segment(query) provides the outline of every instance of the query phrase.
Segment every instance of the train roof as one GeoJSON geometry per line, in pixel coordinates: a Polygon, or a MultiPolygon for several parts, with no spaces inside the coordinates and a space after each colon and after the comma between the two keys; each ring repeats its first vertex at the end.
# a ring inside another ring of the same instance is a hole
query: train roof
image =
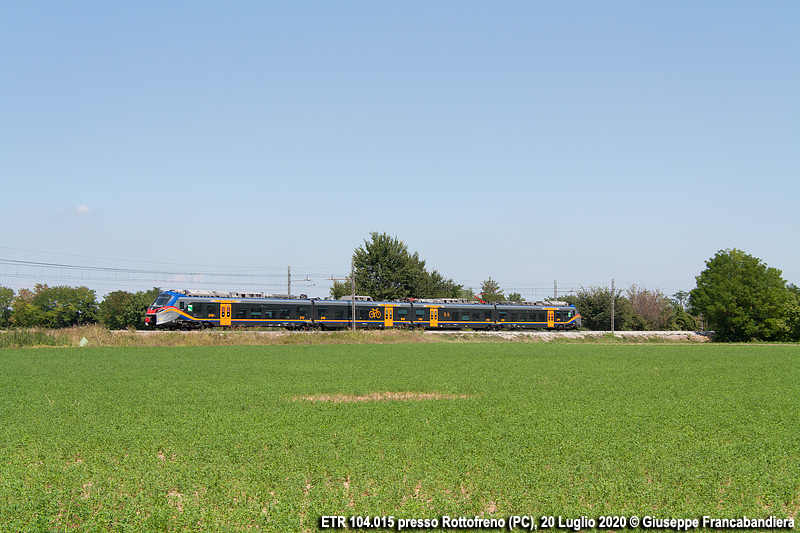
{"type": "Polygon", "coordinates": [[[173,290],[166,291],[190,297],[213,298],[226,298],[243,299],[248,298],[271,299],[296,300],[304,300],[308,299],[306,295],[302,294],[298,296],[286,294],[271,294],[260,292],[223,291],[199,290],[173,289],[173,290]]]}

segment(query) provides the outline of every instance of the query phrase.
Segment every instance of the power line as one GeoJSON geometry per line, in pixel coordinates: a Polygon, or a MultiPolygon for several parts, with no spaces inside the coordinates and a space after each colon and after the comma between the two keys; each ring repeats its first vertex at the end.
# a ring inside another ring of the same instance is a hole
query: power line
{"type": "Polygon", "coordinates": [[[173,271],[110,267],[4,259],[0,258],[0,275],[7,277],[19,277],[35,279],[50,279],[79,280],[83,282],[95,282],[106,281],[199,284],[228,284],[240,286],[280,286],[286,278],[278,274],[272,274],[252,272],[243,272],[173,271]]]}
{"type": "MultiPolygon", "coordinates": [[[[270,270],[281,271],[284,267],[261,266],[255,267],[243,267],[240,265],[214,265],[185,263],[169,262],[135,259],[125,259],[86,255],[54,252],[13,247],[4,246],[0,246],[0,249],[52,255],[67,257],[71,257],[128,263],[142,263],[156,265],[170,265],[195,268],[243,269],[244,270],[270,270]]],[[[338,270],[345,271],[348,267],[339,266],[334,267],[314,267],[318,270],[338,270]]],[[[300,267],[296,270],[311,270],[307,267],[300,267]]]]}

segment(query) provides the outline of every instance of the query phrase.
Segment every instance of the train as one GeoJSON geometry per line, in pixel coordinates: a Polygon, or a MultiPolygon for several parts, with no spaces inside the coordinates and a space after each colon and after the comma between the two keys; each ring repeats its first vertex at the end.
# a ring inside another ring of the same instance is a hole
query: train
{"type": "Polygon", "coordinates": [[[353,327],[362,328],[419,328],[429,330],[497,330],[501,329],[540,330],[565,330],[581,327],[581,317],[574,305],[559,301],[515,302],[488,303],[459,299],[408,299],[393,301],[374,301],[368,297],[357,296],[339,300],[309,298],[304,295],[296,296],[258,293],[199,290],[168,290],[161,293],[146,311],[145,323],[148,327],[162,329],[185,329],[253,327],[273,327],[289,329],[310,329],[333,330],[353,327]]]}

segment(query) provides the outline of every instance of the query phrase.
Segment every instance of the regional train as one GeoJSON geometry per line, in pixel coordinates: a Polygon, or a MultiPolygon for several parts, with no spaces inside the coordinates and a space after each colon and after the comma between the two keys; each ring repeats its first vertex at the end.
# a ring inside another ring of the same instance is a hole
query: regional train
{"type": "Polygon", "coordinates": [[[472,330],[522,329],[568,330],[581,327],[581,317],[575,306],[559,301],[527,302],[476,303],[462,299],[410,299],[394,301],[374,301],[370,298],[358,296],[345,300],[316,299],[298,296],[257,293],[198,290],[168,290],[160,294],[146,312],[145,322],[148,327],[171,329],[195,329],[215,327],[274,327],[292,329],[342,329],[352,327],[355,313],[355,326],[359,328],[406,328],[472,330]]]}

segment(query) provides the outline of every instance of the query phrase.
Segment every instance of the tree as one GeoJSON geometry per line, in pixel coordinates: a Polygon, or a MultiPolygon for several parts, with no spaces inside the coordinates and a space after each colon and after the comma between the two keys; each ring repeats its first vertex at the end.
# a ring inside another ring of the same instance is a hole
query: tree
{"type": "Polygon", "coordinates": [[[777,340],[785,337],[788,332],[785,314],[790,294],[779,270],[769,267],[759,259],[737,249],[725,249],[706,262],[706,269],[696,277],[697,287],[690,292],[690,305],[695,312],[703,315],[709,327],[715,331],[715,340],[736,342],[756,340],[777,340]]]}
{"type": "Polygon", "coordinates": [[[458,297],[461,291],[461,286],[454,283],[452,279],[447,279],[436,270],[429,272],[424,269],[424,260],[420,266],[419,274],[415,285],[414,294],[420,298],[454,298],[458,297]]]}
{"type": "MultiPolygon", "coordinates": [[[[461,286],[446,278],[437,271],[428,272],[425,268],[425,261],[420,259],[417,253],[411,254],[405,244],[395,237],[391,237],[385,233],[372,232],[369,239],[356,249],[353,256],[356,293],[370,296],[376,300],[389,300],[412,297],[425,298],[456,297],[461,290],[461,286]]],[[[335,281],[330,292],[337,299],[346,294],[351,294],[349,275],[346,281],[335,281]]]]}
{"type": "Polygon", "coordinates": [[[412,256],[403,242],[384,233],[371,232],[371,241],[365,240],[364,244],[356,249],[353,256],[354,260],[356,289],[357,293],[371,296],[377,300],[389,300],[414,296],[414,283],[420,274],[419,269],[420,261],[416,254],[412,256]]]}
{"type": "Polygon", "coordinates": [[[101,322],[108,328],[113,330],[124,329],[123,322],[123,311],[129,299],[133,296],[130,292],[124,291],[115,291],[107,294],[99,305],[99,317],[101,322]]]}
{"type": "Polygon", "coordinates": [[[38,310],[33,304],[34,292],[26,288],[22,288],[18,292],[12,303],[13,312],[11,322],[16,327],[32,327],[37,325],[38,315],[38,310]]]}
{"type": "Polygon", "coordinates": [[[672,295],[671,300],[674,316],[674,325],[675,329],[685,331],[695,331],[697,328],[697,320],[689,314],[689,292],[683,291],[681,290],[672,295]]]}
{"type": "Polygon", "coordinates": [[[7,328],[10,324],[13,311],[12,305],[14,300],[14,292],[11,288],[0,286],[0,328],[7,328]]]}
{"type": "Polygon", "coordinates": [[[637,288],[633,283],[627,290],[627,296],[632,312],[632,326],[634,330],[659,331],[673,329],[675,322],[675,312],[671,301],[659,289],[651,290],[637,288]]]}
{"type": "Polygon", "coordinates": [[[492,302],[503,301],[505,298],[499,285],[496,281],[490,277],[482,283],[480,296],[483,301],[492,302]]]}
{"type": "Polygon", "coordinates": [[[344,281],[338,280],[334,280],[330,290],[330,293],[333,299],[339,300],[344,296],[352,293],[351,285],[350,281],[349,277],[344,281]]]}
{"type": "Polygon", "coordinates": [[[161,292],[161,288],[155,287],[149,290],[139,291],[133,294],[124,307],[123,312],[123,328],[145,329],[144,319],[147,308],[152,304],[161,292]]]}
{"type": "Polygon", "coordinates": [[[787,305],[785,313],[787,327],[786,340],[794,342],[800,341],[800,288],[792,284],[787,285],[788,299],[787,305]]]}
{"type": "Polygon", "coordinates": [[[133,293],[125,291],[115,291],[107,294],[99,306],[99,319],[108,329],[125,329],[129,328],[144,329],[144,316],[147,308],[161,291],[156,287],[150,290],[133,293]]]}
{"type": "Polygon", "coordinates": [[[92,323],[96,321],[98,309],[95,292],[84,286],[78,287],[59,286],[51,287],[45,284],[37,284],[32,292],[28,289],[21,289],[14,300],[12,323],[18,327],[28,327],[37,326],[49,328],[59,328],[92,323]]]}
{"type": "Polygon", "coordinates": [[[519,302],[523,301],[523,298],[521,294],[515,292],[508,295],[507,298],[508,301],[519,302]]]}
{"type": "Polygon", "coordinates": [[[92,323],[96,321],[98,309],[95,291],[83,286],[78,287],[60,286],[50,287],[46,285],[36,284],[32,304],[38,312],[37,325],[49,328],[59,328],[92,323]]]}
{"type": "MultiPolygon", "coordinates": [[[[612,293],[609,287],[600,287],[582,288],[575,297],[564,298],[569,303],[575,305],[582,318],[582,325],[590,330],[606,331],[611,329],[611,305],[612,293]]],[[[614,330],[631,330],[632,313],[629,301],[621,295],[621,289],[614,289],[614,330]]]]}

